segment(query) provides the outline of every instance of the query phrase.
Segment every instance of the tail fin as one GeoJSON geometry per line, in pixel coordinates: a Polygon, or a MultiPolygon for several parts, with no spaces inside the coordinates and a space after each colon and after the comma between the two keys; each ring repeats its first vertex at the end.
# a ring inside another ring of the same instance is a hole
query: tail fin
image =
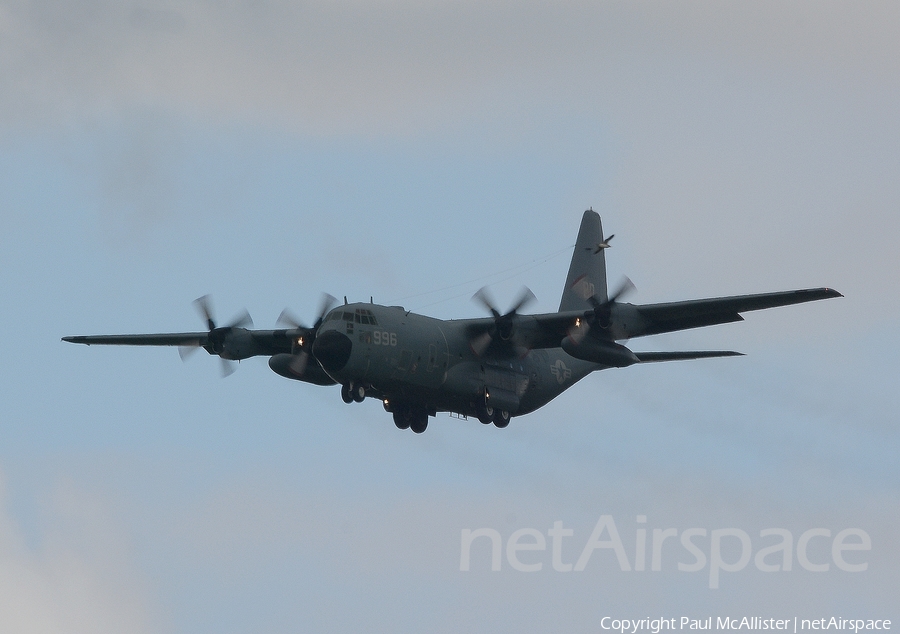
{"type": "Polygon", "coordinates": [[[558,311],[582,310],[590,307],[589,298],[595,295],[602,303],[607,300],[607,287],[605,257],[605,249],[609,246],[603,237],[600,215],[589,209],[584,213],[558,311]]]}

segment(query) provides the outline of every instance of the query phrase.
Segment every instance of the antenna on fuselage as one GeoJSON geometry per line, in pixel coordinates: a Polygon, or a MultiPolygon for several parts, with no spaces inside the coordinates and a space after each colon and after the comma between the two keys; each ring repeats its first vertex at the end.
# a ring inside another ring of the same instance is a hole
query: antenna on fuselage
{"type": "Polygon", "coordinates": [[[345,295],[343,299],[344,299],[344,305],[347,305],[348,303],[347,296],[345,295]]]}

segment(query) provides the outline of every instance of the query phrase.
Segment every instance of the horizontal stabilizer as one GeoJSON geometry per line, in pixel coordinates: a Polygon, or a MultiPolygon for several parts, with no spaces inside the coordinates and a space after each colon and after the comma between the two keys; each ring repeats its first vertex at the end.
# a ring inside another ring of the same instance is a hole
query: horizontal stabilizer
{"type": "Polygon", "coordinates": [[[743,356],[743,353],[732,351],[683,351],[679,352],[634,352],[640,363],[672,361],[737,356],[743,356]]]}

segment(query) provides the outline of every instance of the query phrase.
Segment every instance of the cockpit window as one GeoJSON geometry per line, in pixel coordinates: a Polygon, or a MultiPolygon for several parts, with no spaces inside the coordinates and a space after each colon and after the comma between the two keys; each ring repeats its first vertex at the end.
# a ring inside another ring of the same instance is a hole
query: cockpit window
{"type": "Polygon", "coordinates": [[[337,311],[333,312],[327,317],[327,321],[340,320],[348,322],[352,322],[363,325],[378,325],[377,319],[370,309],[356,309],[352,312],[348,311],[337,311]]]}
{"type": "Polygon", "coordinates": [[[377,321],[375,317],[370,310],[366,309],[356,309],[355,312],[354,319],[355,323],[359,323],[365,325],[377,325],[377,321]]]}

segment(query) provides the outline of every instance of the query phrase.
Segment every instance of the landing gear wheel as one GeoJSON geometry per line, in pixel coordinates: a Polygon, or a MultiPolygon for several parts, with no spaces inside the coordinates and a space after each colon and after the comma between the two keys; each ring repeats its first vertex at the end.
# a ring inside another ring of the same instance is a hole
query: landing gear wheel
{"type": "Polygon", "coordinates": [[[419,434],[423,433],[426,430],[428,422],[428,413],[424,410],[414,410],[411,423],[409,427],[414,433],[419,434]]]}
{"type": "Polygon", "coordinates": [[[480,422],[485,425],[490,424],[493,420],[493,408],[489,406],[482,404],[477,409],[477,417],[480,422]]]}
{"type": "Polygon", "coordinates": [[[350,395],[353,401],[359,403],[363,402],[366,396],[366,391],[364,386],[360,384],[360,385],[351,384],[350,389],[350,395]]]}
{"type": "Polygon", "coordinates": [[[350,385],[341,385],[341,397],[344,403],[350,404],[348,403],[354,402],[350,392],[350,385]]]}
{"type": "Polygon", "coordinates": [[[510,415],[508,411],[504,410],[496,410],[493,417],[493,421],[495,426],[499,428],[504,428],[508,426],[510,421],[510,415]]]}
{"type": "Polygon", "coordinates": [[[413,432],[420,434],[426,430],[428,422],[428,410],[424,406],[420,406],[404,403],[398,403],[393,405],[393,420],[398,429],[412,429],[413,432]]]}
{"type": "Polygon", "coordinates": [[[410,422],[409,409],[404,406],[399,406],[393,413],[393,419],[395,424],[398,429],[404,430],[410,428],[410,422]]]}

